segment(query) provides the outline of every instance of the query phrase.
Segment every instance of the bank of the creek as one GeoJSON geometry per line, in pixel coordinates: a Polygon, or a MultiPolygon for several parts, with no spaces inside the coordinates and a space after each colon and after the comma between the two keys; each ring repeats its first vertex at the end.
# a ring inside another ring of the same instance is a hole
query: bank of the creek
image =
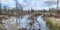
{"type": "Polygon", "coordinates": [[[46,19],[46,25],[47,23],[50,28],[50,30],[60,30],[60,18],[50,17],[46,17],[45,21],[46,19]]]}

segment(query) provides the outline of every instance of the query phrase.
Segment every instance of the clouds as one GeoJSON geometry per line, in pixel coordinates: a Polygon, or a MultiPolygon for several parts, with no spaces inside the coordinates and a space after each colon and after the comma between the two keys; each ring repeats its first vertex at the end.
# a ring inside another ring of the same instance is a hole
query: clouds
{"type": "Polygon", "coordinates": [[[36,10],[41,9],[47,9],[51,7],[56,7],[57,0],[21,0],[19,1],[23,6],[24,4],[24,9],[31,9],[31,7],[36,10]],[[20,1],[21,1],[22,2],[20,2],[20,1]]]}
{"type": "Polygon", "coordinates": [[[60,0],[48,0],[44,0],[44,1],[46,4],[47,5],[50,7],[57,7],[57,1],[58,1],[58,6],[60,6],[60,0]]]}
{"type": "Polygon", "coordinates": [[[39,9],[43,8],[42,5],[43,4],[42,0],[23,0],[19,3],[23,5],[24,5],[25,8],[23,9],[31,9],[31,8],[35,9],[39,9]]]}
{"type": "Polygon", "coordinates": [[[57,0],[44,0],[45,3],[50,6],[53,5],[57,4],[57,0]]]}
{"type": "Polygon", "coordinates": [[[58,0],[43,0],[45,1],[56,2],[58,0]]]}
{"type": "MultiPolygon", "coordinates": [[[[23,9],[27,10],[32,8],[36,10],[41,9],[47,9],[51,7],[56,7],[57,0],[17,0],[19,3],[20,4],[23,6],[23,9]]],[[[11,7],[15,7],[15,3],[17,3],[13,0],[1,0],[1,1],[2,4],[6,4],[10,6],[11,7]]],[[[60,7],[60,2],[59,5],[60,7]]]]}
{"type": "Polygon", "coordinates": [[[44,0],[44,2],[56,4],[54,3],[57,3],[57,0],[44,0]]]}
{"type": "Polygon", "coordinates": [[[3,6],[9,5],[7,6],[11,7],[15,7],[15,2],[12,0],[1,0],[2,7],[3,6]]]}

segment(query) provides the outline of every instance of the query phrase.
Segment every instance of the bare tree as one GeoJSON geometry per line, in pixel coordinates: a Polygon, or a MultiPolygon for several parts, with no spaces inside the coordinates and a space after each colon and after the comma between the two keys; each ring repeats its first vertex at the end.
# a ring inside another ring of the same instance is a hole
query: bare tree
{"type": "Polygon", "coordinates": [[[1,2],[0,4],[0,16],[1,14],[1,2]]]}
{"type": "Polygon", "coordinates": [[[59,0],[57,0],[57,13],[59,13],[58,8],[59,4],[59,0]]]}

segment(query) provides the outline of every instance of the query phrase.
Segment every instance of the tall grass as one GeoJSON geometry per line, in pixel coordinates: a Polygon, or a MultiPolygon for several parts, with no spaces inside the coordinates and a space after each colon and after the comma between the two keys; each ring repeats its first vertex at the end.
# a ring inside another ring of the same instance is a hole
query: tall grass
{"type": "Polygon", "coordinates": [[[50,18],[46,18],[46,23],[50,28],[50,30],[60,30],[60,21],[56,21],[56,18],[52,17],[48,17],[50,18]]]}

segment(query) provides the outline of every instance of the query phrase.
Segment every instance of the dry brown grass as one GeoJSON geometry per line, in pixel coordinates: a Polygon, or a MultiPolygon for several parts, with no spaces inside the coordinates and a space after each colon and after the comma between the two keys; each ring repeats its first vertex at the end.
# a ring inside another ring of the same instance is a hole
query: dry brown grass
{"type": "Polygon", "coordinates": [[[46,19],[46,23],[49,25],[51,30],[60,30],[60,19],[59,18],[51,17],[47,17],[46,19]]]}

